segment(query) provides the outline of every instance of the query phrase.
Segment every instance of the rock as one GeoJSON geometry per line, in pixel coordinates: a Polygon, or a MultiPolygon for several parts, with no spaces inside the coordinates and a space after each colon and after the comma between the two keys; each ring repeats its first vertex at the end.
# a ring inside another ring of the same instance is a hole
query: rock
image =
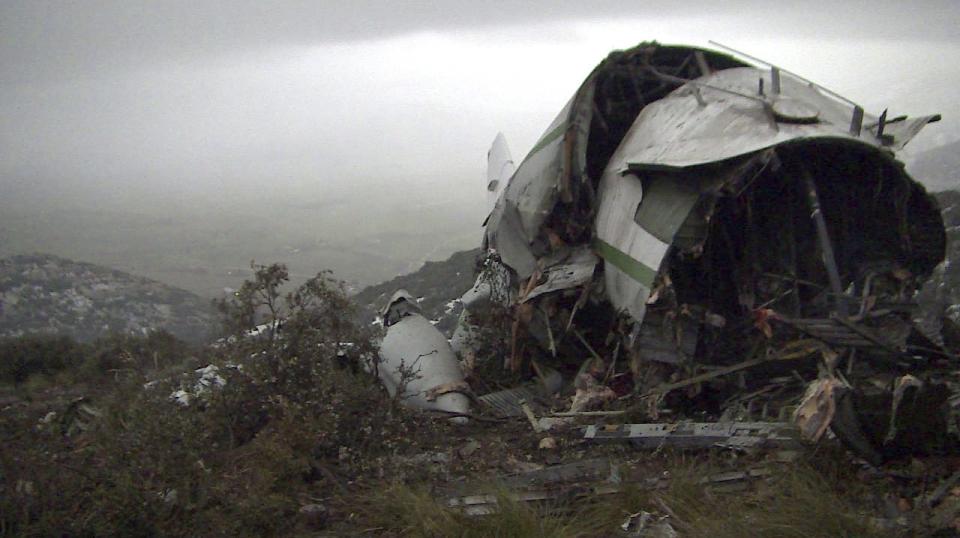
{"type": "Polygon", "coordinates": [[[553,450],[557,449],[558,445],[557,440],[553,437],[546,437],[541,440],[538,448],[541,450],[553,450]]]}
{"type": "Polygon", "coordinates": [[[319,530],[326,527],[329,517],[329,512],[326,506],[317,503],[304,505],[299,510],[300,518],[307,527],[313,530],[319,530]]]}
{"type": "Polygon", "coordinates": [[[478,450],[481,446],[479,442],[474,439],[470,439],[465,445],[458,450],[458,454],[464,459],[468,458],[478,450]]]}

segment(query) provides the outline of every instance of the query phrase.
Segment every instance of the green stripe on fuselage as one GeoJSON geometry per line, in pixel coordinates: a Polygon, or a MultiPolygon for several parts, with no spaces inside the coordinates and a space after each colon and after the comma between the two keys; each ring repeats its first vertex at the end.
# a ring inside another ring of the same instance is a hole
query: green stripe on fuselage
{"type": "Polygon", "coordinates": [[[536,144],[529,152],[525,160],[539,151],[563,135],[566,131],[570,123],[564,120],[559,126],[544,134],[540,140],[536,144]]]}
{"type": "Polygon", "coordinates": [[[658,272],[598,238],[594,240],[593,245],[596,251],[601,257],[638,282],[651,289],[657,273],[658,272]]]}

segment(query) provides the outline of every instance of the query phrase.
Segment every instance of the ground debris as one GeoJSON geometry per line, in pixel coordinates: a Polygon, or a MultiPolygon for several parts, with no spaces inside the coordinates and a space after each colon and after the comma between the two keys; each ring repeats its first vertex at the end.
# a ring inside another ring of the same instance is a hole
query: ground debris
{"type": "Polygon", "coordinates": [[[686,448],[699,448],[722,447],[742,449],[755,448],[793,448],[801,446],[796,428],[786,423],[681,423],[671,424],[653,423],[649,424],[593,425],[587,427],[583,439],[595,441],[628,441],[639,448],[650,449],[657,449],[665,447],[686,448]]]}

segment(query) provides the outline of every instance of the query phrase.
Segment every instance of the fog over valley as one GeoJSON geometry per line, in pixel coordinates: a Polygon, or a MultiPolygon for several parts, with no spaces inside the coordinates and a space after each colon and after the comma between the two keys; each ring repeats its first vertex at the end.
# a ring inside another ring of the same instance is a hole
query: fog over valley
{"type": "MultiPolygon", "coordinates": [[[[960,138],[957,101],[960,11],[954,2],[928,2],[908,9],[895,2],[808,3],[776,6],[761,2],[711,3],[552,3],[502,2],[488,6],[460,1],[435,5],[284,1],[264,4],[253,2],[5,2],[0,8],[0,256],[44,252],[123,269],[211,297],[242,280],[251,261],[288,263],[296,280],[328,268],[355,286],[370,285],[479,244],[487,208],[483,184],[486,151],[497,132],[504,132],[518,164],[591,69],[610,52],[646,40],[707,46],[710,38],[783,66],[858,102],[874,115],[889,107],[891,115],[943,113],[943,121],[926,127],[903,156],[908,162],[960,138]]],[[[952,185],[939,178],[929,185],[937,191],[952,185]]]]}

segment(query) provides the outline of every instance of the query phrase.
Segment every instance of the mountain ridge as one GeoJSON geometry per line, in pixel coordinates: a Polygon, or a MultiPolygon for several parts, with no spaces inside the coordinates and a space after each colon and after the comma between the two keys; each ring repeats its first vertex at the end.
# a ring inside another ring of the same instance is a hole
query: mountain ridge
{"type": "Polygon", "coordinates": [[[182,340],[198,343],[208,341],[214,331],[216,316],[211,304],[193,293],[143,277],[91,263],[72,260],[49,254],[37,253],[13,256],[0,260],[0,336],[13,337],[29,334],[51,334],[66,335],[81,341],[90,341],[111,333],[145,334],[153,330],[165,330],[182,340]]]}

